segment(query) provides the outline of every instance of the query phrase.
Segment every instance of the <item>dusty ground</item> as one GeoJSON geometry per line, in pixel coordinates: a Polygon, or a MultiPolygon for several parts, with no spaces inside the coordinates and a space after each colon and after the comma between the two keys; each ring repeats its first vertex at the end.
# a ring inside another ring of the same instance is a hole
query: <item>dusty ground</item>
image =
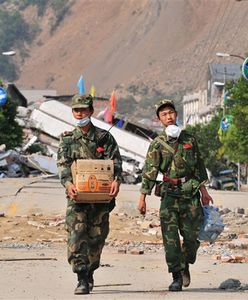
{"type": "MultiPolygon", "coordinates": [[[[159,199],[151,197],[148,201],[148,212],[145,219],[137,213],[138,187],[122,185],[116,209],[112,212],[110,221],[111,227],[110,233],[103,251],[102,265],[95,275],[96,285],[94,292],[94,299],[169,299],[199,299],[200,294],[202,299],[247,299],[247,261],[248,253],[247,246],[248,222],[246,205],[247,193],[213,193],[217,203],[227,204],[231,211],[223,209],[223,217],[225,225],[225,230],[213,246],[203,242],[199,250],[197,262],[191,269],[192,283],[189,288],[178,294],[168,293],[168,286],[171,281],[171,277],[167,272],[165,262],[158,216],[159,199]],[[242,289],[219,290],[220,283],[230,278],[240,280],[242,289]],[[245,208],[243,212],[233,208],[237,206],[245,208]]],[[[0,220],[0,284],[1,288],[0,299],[74,299],[73,292],[76,284],[76,280],[66,260],[66,233],[64,229],[64,215],[65,211],[64,192],[57,180],[45,179],[36,180],[24,179],[1,180],[0,211],[1,215],[0,220]]]]}
{"type": "MultiPolygon", "coordinates": [[[[128,216],[124,213],[113,213],[111,217],[111,230],[103,252],[101,266],[95,275],[96,286],[92,295],[84,297],[88,298],[94,296],[94,299],[165,299],[199,299],[199,295],[204,299],[226,300],[231,299],[247,299],[247,263],[248,252],[247,248],[227,246],[232,242],[234,237],[247,232],[247,221],[241,229],[232,218],[228,232],[223,233],[219,240],[212,246],[206,243],[202,243],[196,264],[191,269],[192,285],[181,293],[168,293],[168,286],[172,280],[166,269],[164,254],[160,232],[156,219],[148,216],[145,220],[139,217],[128,216]],[[231,278],[241,281],[241,289],[219,290],[220,284],[231,278]],[[158,233],[154,234],[149,234],[149,230],[154,230],[158,233]]],[[[8,216],[0,218],[0,280],[1,290],[0,299],[74,299],[73,292],[76,285],[76,279],[66,260],[66,236],[63,216],[49,216],[39,215],[8,216]]]]}
{"type": "MultiPolygon", "coordinates": [[[[0,248],[2,244],[44,243],[50,244],[57,243],[66,244],[66,232],[64,228],[64,215],[50,216],[39,214],[15,216],[7,216],[1,217],[0,230],[0,248]]],[[[107,245],[116,249],[131,249],[145,245],[149,245],[153,247],[155,252],[162,247],[162,240],[160,227],[159,223],[158,212],[154,210],[147,214],[145,218],[137,214],[129,215],[126,213],[112,213],[110,220],[110,233],[107,240],[107,245]]],[[[241,246],[235,246],[234,242],[239,238],[247,238],[248,234],[248,216],[239,215],[231,211],[223,216],[225,230],[212,247],[216,247],[216,253],[210,252],[213,254],[220,254],[217,247],[224,246],[227,250],[229,254],[237,254],[248,258],[248,243],[241,246]]],[[[201,246],[206,248],[209,244],[205,241],[201,246]]]]}

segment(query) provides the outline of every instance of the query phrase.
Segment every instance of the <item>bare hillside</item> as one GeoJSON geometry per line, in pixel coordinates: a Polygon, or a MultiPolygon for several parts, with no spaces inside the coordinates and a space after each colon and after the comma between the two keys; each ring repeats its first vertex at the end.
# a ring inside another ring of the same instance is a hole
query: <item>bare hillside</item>
{"type": "MultiPolygon", "coordinates": [[[[117,86],[120,94],[129,87],[133,94],[139,93],[148,94],[159,91],[166,95],[197,89],[205,86],[207,63],[211,61],[228,62],[215,56],[215,52],[227,52],[243,55],[247,52],[248,38],[246,26],[248,17],[248,1],[222,0],[79,0],[73,1],[70,10],[63,22],[53,34],[49,34],[49,9],[44,17],[39,20],[42,31],[30,48],[30,55],[21,67],[20,78],[17,83],[24,88],[51,89],[57,89],[59,93],[73,93],[77,91],[76,84],[79,76],[83,74],[87,91],[93,83],[98,95],[109,95],[113,88],[117,86]]],[[[37,18],[35,10],[31,9],[25,12],[27,19],[37,18]]],[[[241,62],[236,58],[232,58],[232,62],[241,62]]]]}

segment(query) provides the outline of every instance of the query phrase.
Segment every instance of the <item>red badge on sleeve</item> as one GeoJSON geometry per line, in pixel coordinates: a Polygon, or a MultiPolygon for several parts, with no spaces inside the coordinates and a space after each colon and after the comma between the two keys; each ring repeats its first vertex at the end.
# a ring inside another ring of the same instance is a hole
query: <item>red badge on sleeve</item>
{"type": "Polygon", "coordinates": [[[95,150],[99,153],[106,151],[105,150],[105,148],[101,147],[99,147],[95,150]]]}
{"type": "Polygon", "coordinates": [[[184,149],[188,149],[192,148],[192,144],[186,143],[188,144],[184,144],[183,147],[184,149]]]}

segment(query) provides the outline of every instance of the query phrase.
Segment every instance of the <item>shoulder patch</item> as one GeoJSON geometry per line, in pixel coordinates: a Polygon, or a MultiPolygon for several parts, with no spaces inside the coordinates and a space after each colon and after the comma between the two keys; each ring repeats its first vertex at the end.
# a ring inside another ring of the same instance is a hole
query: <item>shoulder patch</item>
{"type": "Polygon", "coordinates": [[[73,132],[71,131],[66,131],[62,133],[62,137],[71,136],[73,135],[73,132]]]}

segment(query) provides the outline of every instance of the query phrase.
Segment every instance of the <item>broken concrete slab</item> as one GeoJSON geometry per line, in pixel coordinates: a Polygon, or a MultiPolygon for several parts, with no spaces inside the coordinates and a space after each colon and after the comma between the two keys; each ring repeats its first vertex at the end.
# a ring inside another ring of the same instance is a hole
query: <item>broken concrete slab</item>
{"type": "Polygon", "coordinates": [[[21,157],[21,161],[30,167],[41,171],[42,173],[47,174],[47,173],[54,174],[58,174],[58,170],[57,168],[56,161],[54,158],[42,155],[40,155],[36,153],[35,153],[28,156],[22,155],[21,157]]]}

